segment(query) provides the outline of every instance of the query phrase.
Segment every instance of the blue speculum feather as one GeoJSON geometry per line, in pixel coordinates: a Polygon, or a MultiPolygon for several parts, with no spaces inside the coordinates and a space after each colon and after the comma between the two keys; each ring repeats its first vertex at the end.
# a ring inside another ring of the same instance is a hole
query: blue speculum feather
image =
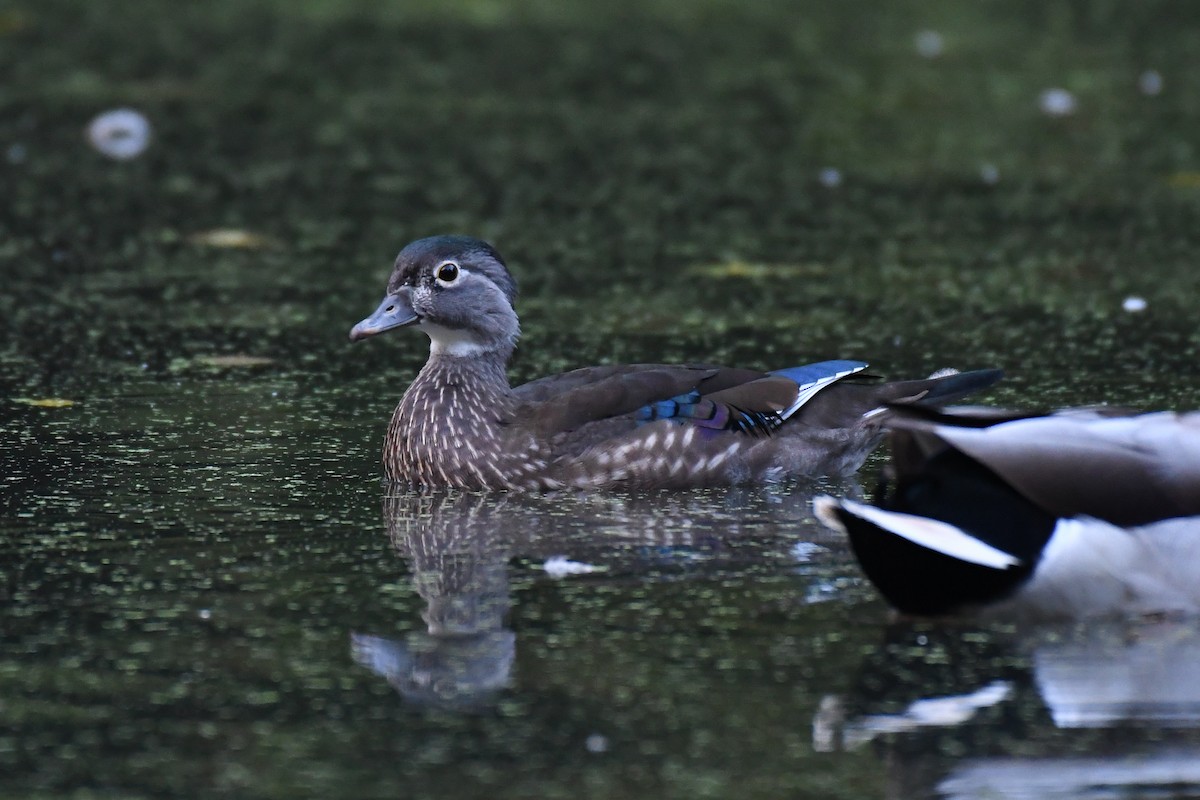
{"type": "MultiPolygon", "coordinates": [[[[698,389],[668,399],[648,404],[634,412],[635,418],[642,424],[666,419],[681,425],[689,423],[708,431],[734,431],[754,436],[769,436],[785,422],[785,415],[779,412],[747,410],[725,404],[702,399],[698,389]]],[[[788,378],[797,384],[797,396],[807,390],[819,391],[817,384],[831,383],[838,378],[865,369],[867,363],[848,360],[832,360],[778,370],[770,374],[788,378]]]]}
{"type": "Polygon", "coordinates": [[[707,400],[691,403],[681,403],[673,399],[647,405],[634,414],[641,424],[665,419],[678,424],[691,424],[706,431],[734,431],[755,436],[771,434],[781,426],[783,421],[779,413],[751,411],[707,400]]]}
{"type": "Polygon", "coordinates": [[[794,381],[802,388],[808,385],[845,373],[856,372],[869,366],[864,362],[849,360],[830,360],[773,371],[771,374],[785,376],[794,381]]]}
{"type": "Polygon", "coordinates": [[[697,389],[690,392],[644,406],[635,413],[635,418],[642,422],[649,422],[661,419],[676,419],[681,422],[693,417],[696,402],[700,399],[700,393],[697,389]]]}
{"type": "Polygon", "coordinates": [[[688,423],[707,431],[734,431],[754,436],[767,436],[776,431],[797,408],[810,398],[801,396],[805,391],[814,394],[841,377],[861,371],[868,366],[865,362],[846,360],[831,360],[777,370],[769,374],[788,378],[797,384],[797,400],[793,407],[782,412],[747,410],[726,404],[703,399],[697,390],[645,405],[633,414],[640,424],[666,419],[681,425],[688,423]]]}
{"type": "Polygon", "coordinates": [[[681,425],[687,423],[709,431],[735,431],[754,436],[769,435],[779,428],[784,421],[779,413],[770,411],[750,411],[726,404],[700,399],[700,391],[695,390],[673,398],[648,404],[637,411],[634,416],[642,424],[665,419],[681,425]]]}

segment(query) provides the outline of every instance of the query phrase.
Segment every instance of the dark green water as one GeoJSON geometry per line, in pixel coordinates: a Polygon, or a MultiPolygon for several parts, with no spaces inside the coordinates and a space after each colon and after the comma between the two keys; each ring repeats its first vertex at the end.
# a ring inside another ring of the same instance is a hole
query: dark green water
{"type": "Polygon", "coordinates": [[[1196,625],[1181,623],[1047,631],[893,623],[840,544],[811,522],[807,487],[640,496],[384,497],[376,476],[381,434],[393,404],[426,355],[417,335],[350,346],[345,332],[376,305],[393,254],[411,238],[449,230],[487,237],[504,253],[521,283],[522,340],[514,380],[594,362],[697,359],[769,368],[829,357],[863,358],[890,377],[920,375],[942,366],[1005,366],[1010,378],[988,401],[1031,406],[1108,402],[1147,407],[1196,407],[1200,225],[1200,8],[1159,2],[635,3],[405,3],[221,0],[206,3],[0,1],[0,619],[0,796],[31,797],[1029,797],[1200,796],[1196,625]],[[87,145],[82,129],[99,111],[137,107],[155,128],[150,148],[129,162],[110,161],[87,145]],[[1057,118],[1038,110],[1039,93],[1055,86],[1074,93],[1075,113],[1057,118]],[[558,554],[604,569],[556,581],[542,567],[558,554]],[[941,35],[937,57],[917,53],[921,30],[941,35]],[[955,696],[959,704],[910,708],[913,700],[955,696]],[[1145,92],[1148,70],[1162,77],[1161,92],[1145,92]],[[1123,311],[1128,296],[1146,299],[1144,312],[1123,311]]]}

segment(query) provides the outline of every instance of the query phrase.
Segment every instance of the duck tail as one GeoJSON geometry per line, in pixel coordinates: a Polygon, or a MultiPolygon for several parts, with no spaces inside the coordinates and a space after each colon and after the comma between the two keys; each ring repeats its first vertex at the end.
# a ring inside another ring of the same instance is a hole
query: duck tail
{"type": "Polygon", "coordinates": [[[962,372],[951,370],[938,371],[925,380],[907,381],[892,384],[898,391],[891,399],[890,403],[904,403],[941,404],[950,402],[990,387],[998,382],[1004,375],[1003,370],[994,368],[962,372]],[[910,387],[913,391],[909,395],[900,394],[910,387]]]}

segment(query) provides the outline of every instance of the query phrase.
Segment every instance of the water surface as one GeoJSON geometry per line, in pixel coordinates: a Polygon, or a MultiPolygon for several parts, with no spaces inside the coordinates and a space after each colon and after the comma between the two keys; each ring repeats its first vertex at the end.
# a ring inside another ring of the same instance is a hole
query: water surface
{"type": "Polygon", "coordinates": [[[1170,3],[674,3],[383,4],[221,0],[194,7],[130,0],[13,2],[0,5],[0,181],[0,320],[0,794],[39,797],[963,797],[1200,796],[1196,624],[1134,621],[1056,629],[896,622],[857,571],[844,544],[815,525],[807,502],[813,490],[870,494],[880,461],[849,484],[635,495],[391,495],[377,481],[378,448],[390,409],[426,354],[416,333],[350,346],[346,331],[377,304],[392,256],[409,239],[447,230],[488,237],[507,257],[521,285],[522,340],[513,380],[597,362],[695,359],[769,368],[831,357],[864,358],[881,374],[908,378],[944,366],[1004,366],[1009,377],[988,402],[1034,406],[1106,402],[1149,408],[1195,408],[1200,389],[1194,309],[1199,196],[1196,12],[1170,3]],[[94,114],[125,105],[145,113],[155,133],[142,156],[118,163],[92,150],[82,132],[94,114]],[[1075,113],[1049,117],[1037,98],[1056,86],[1073,93],[1075,113]],[[560,555],[596,570],[555,579],[545,565],[560,555]]]}

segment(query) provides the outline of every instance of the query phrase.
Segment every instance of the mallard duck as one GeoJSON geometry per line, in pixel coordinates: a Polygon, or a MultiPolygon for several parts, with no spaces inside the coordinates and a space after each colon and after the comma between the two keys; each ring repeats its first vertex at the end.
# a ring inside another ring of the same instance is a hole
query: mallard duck
{"type": "Polygon", "coordinates": [[[845,532],[866,575],[897,610],[918,615],[943,615],[977,611],[1006,615],[1076,617],[1200,612],[1200,412],[1138,413],[1101,408],[1033,414],[986,409],[931,411],[909,407],[888,413],[891,483],[873,505],[825,496],[813,500],[817,515],[826,525],[845,532]]]}

